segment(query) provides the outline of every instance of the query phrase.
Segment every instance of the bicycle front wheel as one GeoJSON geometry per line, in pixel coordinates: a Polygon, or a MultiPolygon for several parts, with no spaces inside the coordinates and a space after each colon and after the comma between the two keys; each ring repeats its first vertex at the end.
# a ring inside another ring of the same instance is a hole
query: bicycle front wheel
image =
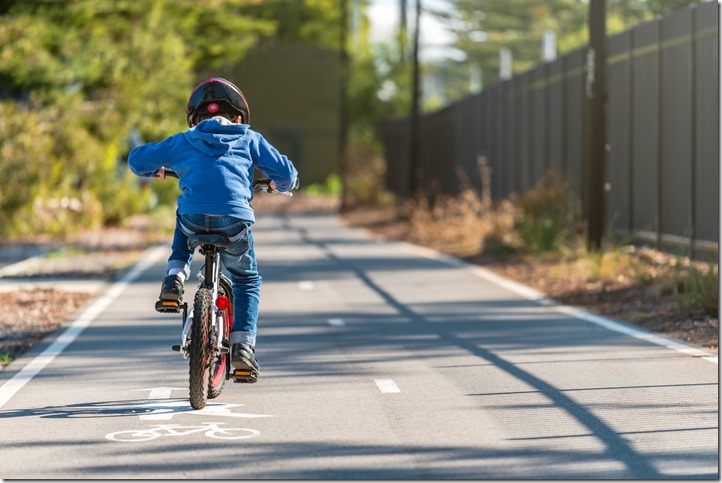
{"type": "Polygon", "coordinates": [[[203,287],[198,289],[195,296],[191,329],[191,338],[189,350],[189,389],[191,406],[195,409],[201,409],[206,406],[208,396],[212,350],[209,338],[212,321],[211,294],[209,289],[203,287]]]}

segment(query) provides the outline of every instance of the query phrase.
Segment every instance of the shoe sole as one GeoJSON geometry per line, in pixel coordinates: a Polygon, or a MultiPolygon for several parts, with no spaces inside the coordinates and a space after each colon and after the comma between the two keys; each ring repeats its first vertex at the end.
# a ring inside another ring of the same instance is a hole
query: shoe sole
{"type": "Polygon", "coordinates": [[[251,371],[255,372],[260,373],[260,368],[251,364],[245,360],[231,360],[231,364],[234,369],[242,371],[251,371]]]}
{"type": "Polygon", "coordinates": [[[179,304],[182,300],[182,296],[178,294],[170,292],[168,293],[162,293],[160,297],[161,301],[168,301],[179,302],[179,304]]]}

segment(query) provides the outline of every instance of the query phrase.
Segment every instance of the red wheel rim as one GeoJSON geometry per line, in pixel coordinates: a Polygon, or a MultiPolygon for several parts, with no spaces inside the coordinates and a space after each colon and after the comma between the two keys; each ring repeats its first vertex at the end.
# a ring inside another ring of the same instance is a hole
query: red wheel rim
{"type": "MultiPolygon", "coordinates": [[[[225,377],[226,369],[229,359],[229,354],[225,353],[220,356],[217,362],[213,363],[211,367],[211,383],[213,387],[217,387],[225,377]]],[[[226,334],[226,338],[229,336],[232,324],[233,309],[232,311],[232,303],[228,308],[222,311],[224,322],[224,333],[226,334]]]]}

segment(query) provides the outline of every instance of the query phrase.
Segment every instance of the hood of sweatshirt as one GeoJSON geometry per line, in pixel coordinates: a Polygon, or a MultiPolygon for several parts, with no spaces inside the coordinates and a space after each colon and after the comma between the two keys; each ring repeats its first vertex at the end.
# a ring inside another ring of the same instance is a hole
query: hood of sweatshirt
{"type": "Polygon", "coordinates": [[[227,152],[240,141],[247,132],[249,128],[249,124],[239,124],[233,123],[225,118],[219,116],[201,122],[184,133],[184,137],[190,145],[207,155],[217,157],[227,152]]]}

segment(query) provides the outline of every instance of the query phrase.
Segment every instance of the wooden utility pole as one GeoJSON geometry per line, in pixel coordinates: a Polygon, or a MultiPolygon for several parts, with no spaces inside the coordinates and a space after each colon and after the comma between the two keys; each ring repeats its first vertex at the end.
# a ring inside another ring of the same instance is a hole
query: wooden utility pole
{"type": "Polygon", "coordinates": [[[418,193],[422,176],[420,164],[420,81],[419,54],[420,21],[421,5],[421,0],[416,0],[415,19],[413,41],[412,76],[411,126],[410,133],[409,166],[408,181],[409,197],[415,197],[418,193]]]}
{"type": "Polygon", "coordinates": [[[606,173],[607,141],[606,116],[606,101],[607,97],[606,76],[607,57],[605,44],[606,40],[606,0],[590,0],[588,20],[590,42],[587,57],[587,75],[586,94],[588,106],[588,120],[587,124],[588,134],[587,164],[588,212],[588,231],[587,246],[590,251],[597,251],[601,249],[605,220],[605,196],[604,189],[606,173]]]}
{"type": "Polygon", "coordinates": [[[407,42],[407,0],[399,0],[399,27],[397,35],[398,35],[399,58],[401,62],[407,62],[407,54],[406,50],[407,42]]]}
{"type": "Polygon", "coordinates": [[[347,151],[348,127],[348,99],[349,56],[347,50],[348,20],[348,0],[340,0],[339,49],[339,120],[338,143],[338,163],[342,187],[341,210],[347,209],[349,201],[348,192],[348,181],[349,171],[347,151]]]}

